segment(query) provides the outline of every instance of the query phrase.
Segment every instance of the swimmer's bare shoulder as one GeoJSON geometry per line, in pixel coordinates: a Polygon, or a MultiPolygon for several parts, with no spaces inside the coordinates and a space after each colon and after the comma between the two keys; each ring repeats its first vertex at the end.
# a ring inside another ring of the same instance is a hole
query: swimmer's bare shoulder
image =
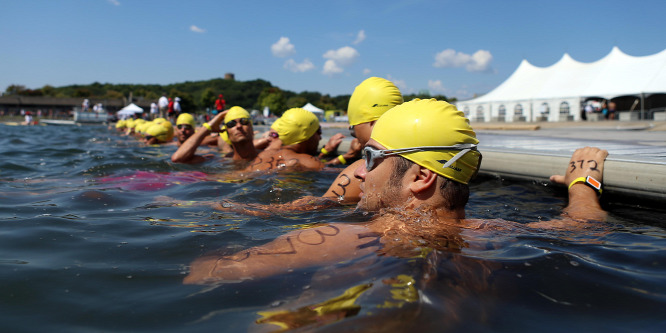
{"type": "Polygon", "coordinates": [[[360,199],[360,192],[361,194],[360,185],[361,181],[357,178],[354,177],[354,173],[357,168],[361,166],[364,161],[362,160],[358,160],[347,167],[339,174],[326,192],[322,197],[327,198],[331,198],[337,200],[344,204],[348,204],[357,203],[360,199]]]}
{"type": "Polygon", "coordinates": [[[290,150],[284,150],[282,156],[283,160],[286,167],[295,168],[305,170],[320,170],[324,168],[325,164],[318,158],[314,156],[306,154],[301,153],[297,153],[290,150]]]}
{"type": "Polygon", "coordinates": [[[350,224],[329,224],[321,226],[294,231],[279,237],[264,245],[252,248],[227,256],[203,257],[194,261],[191,265],[190,272],[183,282],[187,284],[198,284],[228,282],[236,282],[244,280],[261,278],[288,272],[295,269],[307,267],[329,265],[359,257],[376,251],[380,244],[380,234],[371,230],[364,225],[350,224]]]}

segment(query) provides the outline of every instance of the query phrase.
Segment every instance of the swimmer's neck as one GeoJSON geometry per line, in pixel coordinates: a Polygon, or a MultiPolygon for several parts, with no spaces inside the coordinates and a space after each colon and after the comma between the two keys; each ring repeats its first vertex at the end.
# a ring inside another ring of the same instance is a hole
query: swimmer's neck
{"type": "Polygon", "coordinates": [[[235,143],[233,144],[234,152],[232,159],[235,160],[253,160],[258,156],[258,152],[255,148],[252,140],[246,140],[241,142],[235,143]]]}
{"type": "Polygon", "coordinates": [[[462,220],[466,218],[466,215],[464,207],[452,208],[448,208],[448,204],[442,200],[419,200],[415,198],[412,198],[405,207],[405,210],[411,210],[423,212],[428,212],[439,220],[462,220]]]}
{"type": "Polygon", "coordinates": [[[306,152],[305,149],[304,145],[298,144],[291,144],[293,145],[283,146],[282,145],[281,150],[287,150],[292,151],[296,153],[302,154],[306,152]]]}

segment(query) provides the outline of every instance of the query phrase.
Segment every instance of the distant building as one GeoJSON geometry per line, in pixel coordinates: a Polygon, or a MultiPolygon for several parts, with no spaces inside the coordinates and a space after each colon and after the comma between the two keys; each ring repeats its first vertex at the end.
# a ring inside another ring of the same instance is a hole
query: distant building
{"type": "MultiPolygon", "coordinates": [[[[40,96],[5,95],[0,97],[0,111],[5,115],[19,115],[21,110],[30,111],[35,113],[40,110],[46,115],[59,115],[68,114],[72,111],[76,110],[80,110],[83,98],[60,98],[40,96]]],[[[89,98],[91,106],[101,102],[105,111],[109,113],[116,112],[125,106],[125,99],[115,99],[93,98],[89,98]]],[[[141,107],[146,108],[150,107],[150,101],[134,102],[141,107]]]]}

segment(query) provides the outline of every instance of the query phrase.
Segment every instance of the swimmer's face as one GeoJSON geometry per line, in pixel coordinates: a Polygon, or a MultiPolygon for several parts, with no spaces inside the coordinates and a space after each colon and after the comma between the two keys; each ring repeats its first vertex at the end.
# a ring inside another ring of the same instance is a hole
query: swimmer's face
{"type": "Polygon", "coordinates": [[[351,134],[355,137],[360,141],[361,145],[365,145],[370,139],[372,128],[374,125],[375,121],[370,121],[372,122],[363,123],[356,125],[350,127],[351,134]]]}
{"type": "Polygon", "coordinates": [[[321,139],[322,134],[321,127],[319,127],[319,128],[306,142],[307,145],[306,152],[311,155],[317,155],[319,151],[318,146],[319,146],[319,142],[321,139]]]}
{"type": "MultiPolygon", "coordinates": [[[[401,187],[394,186],[389,180],[393,172],[393,164],[397,156],[393,155],[374,159],[372,169],[367,171],[365,160],[354,172],[354,176],[362,182],[360,186],[361,190],[361,199],[356,208],[367,211],[377,211],[382,208],[392,207],[396,207],[401,204],[400,193],[401,187]]],[[[379,150],[386,149],[386,148],[374,140],[370,139],[370,141],[365,145],[379,150]]]]}
{"type": "Polygon", "coordinates": [[[239,118],[230,121],[226,123],[229,140],[233,143],[238,143],[246,141],[252,141],[254,137],[252,122],[249,118],[239,118]]]}
{"type": "Polygon", "coordinates": [[[187,124],[181,124],[176,126],[176,136],[179,142],[181,143],[185,142],[188,138],[194,134],[195,130],[191,125],[187,124]]]}

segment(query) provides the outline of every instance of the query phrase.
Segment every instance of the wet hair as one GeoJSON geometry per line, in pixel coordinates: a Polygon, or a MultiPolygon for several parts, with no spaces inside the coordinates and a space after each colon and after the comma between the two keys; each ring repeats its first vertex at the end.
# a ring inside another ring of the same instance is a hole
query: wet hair
{"type": "MultiPolygon", "coordinates": [[[[469,187],[467,184],[463,184],[439,175],[436,175],[443,180],[439,188],[440,194],[448,204],[447,209],[452,210],[463,208],[467,203],[469,199],[469,187]]],[[[415,163],[398,155],[393,165],[393,170],[389,178],[388,184],[391,186],[400,186],[400,181],[409,168],[415,163]]]]}

